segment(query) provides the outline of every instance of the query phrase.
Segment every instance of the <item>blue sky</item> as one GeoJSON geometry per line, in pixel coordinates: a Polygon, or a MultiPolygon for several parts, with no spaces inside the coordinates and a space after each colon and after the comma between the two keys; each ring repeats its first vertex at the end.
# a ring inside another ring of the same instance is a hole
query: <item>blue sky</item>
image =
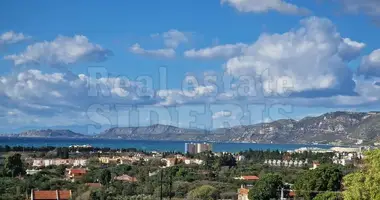
{"type": "Polygon", "coordinates": [[[227,126],[265,122],[282,118],[299,119],[303,117],[337,110],[366,111],[379,109],[380,87],[376,84],[380,75],[380,44],[379,36],[380,4],[375,0],[327,0],[323,1],[285,0],[241,0],[179,1],[150,1],[140,0],[111,2],[97,1],[13,1],[0,3],[0,106],[0,132],[14,132],[31,128],[66,127],[83,132],[94,133],[113,126],[132,126],[162,123],[184,127],[212,129],[227,126]]]}

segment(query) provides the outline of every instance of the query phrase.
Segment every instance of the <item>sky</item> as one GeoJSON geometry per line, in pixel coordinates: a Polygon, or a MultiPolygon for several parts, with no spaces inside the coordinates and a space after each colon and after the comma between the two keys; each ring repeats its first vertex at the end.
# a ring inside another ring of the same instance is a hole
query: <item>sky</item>
{"type": "Polygon", "coordinates": [[[223,0],[194,1],[188,0],[176,1],[172,0],[162,1],[133,0],[127,1],[16,1],[0,1],[0,133],[12,133],[29,129],[66,128],[89,134],[97,133],[112,127],[145,126],[158,123],[188,128],[212,129],[274,121],[280,119],[301,119],[307,116],[317,116],[327,112],[342,111],[380,111],[380,2],[375,0],[223,0]]]}

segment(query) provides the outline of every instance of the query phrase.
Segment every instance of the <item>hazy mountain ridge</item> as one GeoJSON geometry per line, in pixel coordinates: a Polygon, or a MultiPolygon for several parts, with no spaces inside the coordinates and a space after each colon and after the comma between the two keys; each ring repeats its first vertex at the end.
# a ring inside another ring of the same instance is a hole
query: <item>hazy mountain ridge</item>
{"type": "Polygon", "coordinates": [[[85,135],[71,131],[72,130],[57,130],[48,129],[44,130],[31,130],[19,133],[15,136],[22,137],[85,137],[85,135]]]}
{"type": "MultiPolygon", "coordinates": [[[[121,127],[111,128],[93,137],[98,138],[120,138],[134,140],[156,140],[209,141],[239,142],[260,143],[330,143],[353,144],[360,140],[373,143],[380,140],[380,112],[340,112],[333,112],[314,117],[306,117],[300,120],[284,119],[273,121],[273,122],[250,125],[242,125],[230,128],[221,128],[211,131],[181,128],[173,126],[157,124],[144,127],[121,127]]],[[[18,134],[19,137],[91,137],[67,130],[49,130],[28,131],[18,134]]]]}

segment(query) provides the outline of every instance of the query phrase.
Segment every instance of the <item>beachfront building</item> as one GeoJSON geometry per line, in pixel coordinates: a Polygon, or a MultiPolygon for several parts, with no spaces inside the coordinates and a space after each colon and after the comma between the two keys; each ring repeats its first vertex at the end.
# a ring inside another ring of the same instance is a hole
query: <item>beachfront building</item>
{"type": "Polygon", "coordinates": [[[207,151],[212,151],[212,145],[209,143],[185,143],[185,151],[186,153],[195,154],[207,151]]]}

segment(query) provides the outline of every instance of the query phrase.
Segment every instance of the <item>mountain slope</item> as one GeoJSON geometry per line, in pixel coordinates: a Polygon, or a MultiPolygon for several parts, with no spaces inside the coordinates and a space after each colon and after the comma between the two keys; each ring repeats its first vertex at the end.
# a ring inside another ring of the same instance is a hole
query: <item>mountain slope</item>
{"type": "Polygon", "coordinates": [[[114,138],[136,139],[149,140],[190,140],[213,141],[243,142],[262,143],[332,143],[353,144],[359,140],[372,141],[380,140],[380,112],[342,112],[333,112],[314,117],[306,117],[298,121],[290,119],[283,119],[271,122],[244,126],[238,126],[230,128],[222,128],[211,131],[204,131],[180,128],[171,126],[159,125],[154,125],[146,127],[114,128],[107,130],[100,134],[99,137],[114,138]]]}
{"type": "Polygon", "coordinates": [[[31,130],[20,133],[16,136],[21,137],[84,137],[84,135],[79,133],[76,133],[72,131],[68,130],[57,130],[48,129],[44,130],[31,130]]]}
{"type": "MultiPolygon", "coordinates": [[[[342,112],[333,112],[314,117],[306,117],[298,121],[290,119],[283,119],[267,123],[263,123],[251,125],[243,125],[230,128],[221,128],[210,131],[194,129],[188,129],[165,125],[158,124],[144,127],[117,127],[106,130],[94,137],[99,138],[120,138],[132,140],[164,140],[197,141],[212,141],[235,142],[264,143],[329,143],[354,144],[359,140],[363,140],[368,143],[372,143],[380,141],[380,112],[342,112]]],[[[18,134],[19,137],[89,137],[84,135],[67,130],[54,130],[48,129],[46,130],[36,130],[28,131],[18,134]]]]}

